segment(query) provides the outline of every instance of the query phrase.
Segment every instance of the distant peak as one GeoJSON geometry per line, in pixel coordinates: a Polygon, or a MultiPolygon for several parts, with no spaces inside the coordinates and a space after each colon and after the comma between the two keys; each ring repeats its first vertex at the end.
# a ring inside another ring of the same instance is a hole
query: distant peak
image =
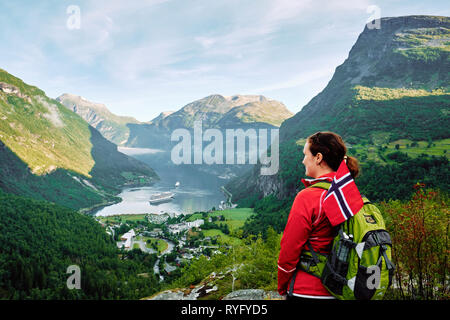
{"type": "Polygon", "coordinates": [[[265,97],[261,95],[244,95],[236,94],[238,95],[228,96],[224,96],[224,97],[227,101],[231,102],[236,105],[243,105],[252,102],[259,102],[270,101],[265,97]]]}
{"type": "Polygon", "coordinates": [[[105,104],[93,102],[89,100],[82,96],[77,95],[68,93],[65,93],[56,98],[57,101],[63,103],[67,101],[71,103],[76,104],[80,106],[94,108],[106,110],[108,110],[105,104]]]}
{"type": "Polygon", "coordinates": [[[417,28],[438,27],[440,26],[450,28],[450,17],[440,16],[416,15],[412,15],[410,16],[386,17],[380,18],[380,24],[379,28],[371,28],[369,25],[371,24],[366,24],[364,31],[366,33],[368,32],[379,31],[382,33],[390,33],[393,31],[398,31],[398,29],[411,28],[417,28]]]}
{"type": "Polygon", "coordinates": [[[149,122],[151,123],[157,123],[157,122],[162,120],[174,113],[176,111],[164,111],[162,112],[156,117],[149,122]]]}

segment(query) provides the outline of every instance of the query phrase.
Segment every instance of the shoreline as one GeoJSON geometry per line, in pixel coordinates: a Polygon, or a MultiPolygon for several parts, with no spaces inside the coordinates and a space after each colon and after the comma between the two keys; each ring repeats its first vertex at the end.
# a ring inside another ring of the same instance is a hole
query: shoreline
{"type": "Polygon", "coordinates": [[[112,205],[122,202],[123,200],[122,198],[116,197],[119,199],[110,201],[100,203],[92,206],[91,207],[83,208],[79,209],[78,212],[82,214],[86,214],[90,215],[95,216],[94,212],[93,211],[101,209],[102,207],[106,207],[112,205]]]}
{"type": "Polygon", "coordinates": [[[109,215],[93,215],[94,217],[99,218],[109,218],[118,217],[129,216],[127,217],[141,216],[154,215],[156,216],[167,215],[170,217],[177,217],[181,215],[186,216],[186,215],[190,215],[190,213],[173,213],[167,212],[155,213],[147,212],[143,212],[141,213],[117,213],[109,215]]]}
{"type": "Polygon", "coordinates": [[[124,190],[136,188],[150,187],[154,185],[159,179],[157,181],[153,181],[150,183],[141,184],[137,183],[124,184],[116,187],[120,189],[121,190],[116,193],[111,195],[116,199],[108,201],[99,203],[89,207],[79,209],[78,212],[82,214],[86,214],[94,216],[96,216],[94,212],[95,211],[96,212],[100,210],[105,207],[120,203],[124,200],[120,197],[118,195],[122,193],[124,190]]]}

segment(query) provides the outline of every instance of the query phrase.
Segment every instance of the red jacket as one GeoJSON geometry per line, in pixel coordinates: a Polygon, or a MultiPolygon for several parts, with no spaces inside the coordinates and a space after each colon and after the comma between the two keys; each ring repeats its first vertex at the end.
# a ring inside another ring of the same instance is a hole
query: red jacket
{"type": "MultiPolygon", "coordinates": [[[[322,209],[322,201],[325,194],[326,190],[318,188],[306,188],[299,192],[296,197],[292,206],[286,226],[281,241],[281,248],[278,261],[278,292],[282,295],[286,294],[290,284],[290,281],[295,270],[301,253],[305,246],[306,241],[309,239],[313,250],[326,254],[330,252],[331,246],[333,239],[333,229],[322,209]]],[[[320,279],[299,269],[297,272],[293,293],[297,295],[314,296],[332,296],[322,284],[320,279]]],[[[320,181],[327,181],[331,182],[337,172],[333,172],[324,175],[316,179],[303,179],[302,181],[306,187],[320,181]]]]}

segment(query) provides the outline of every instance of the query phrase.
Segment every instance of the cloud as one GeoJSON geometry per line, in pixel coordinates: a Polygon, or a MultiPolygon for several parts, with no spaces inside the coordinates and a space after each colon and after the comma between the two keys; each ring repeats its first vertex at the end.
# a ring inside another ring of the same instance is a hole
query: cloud
{"type": "Polygon", "coordinates": [[[210,47],[216,43],[217,43],[217,39],[212,38],[208,37],[200,36],[199,37],[195,37],[194,40],[199,43],[200,43],[200,45],[206,49],[210,48],[210,47]]]}
{"type": "Polygon", "coordinates": [[[334,69],[330,68],[323,68],[305,72],[303,72],[287,80],[270,84],[263,87],[255,88],[250,91],[257,93],[261,93],[268,92],[281,89],[292,88],[298,87],[306,84],[312,81],[323,78],[328,76],[331,78],[334,69]]]}
{"type": "Polygon", "coordinates": [[[298,18],[300,16],[315,3],[317,3],[320,1],[304,0],[274,0],[270,2],[269,8],[267,12],[262,21],[264,25],[268,28],[273,29],[277,27],[282,23],[290,20],[298,18]]]}
{"type": "MultiPolygon", "coordinates": [[[[66,2],[52,1],[23,3],[11,1],[0,2],[0,66],[55,96],[67,91],[86,96],[91,100],[105,102],[117,113],[149,118],[166,109],[172,109],[213,92],[230,95],[240,92],[273,94],[287,105],[295,105],[299,99],[310,99],[315,92],[310,86],[320,87],[330,79],[335,67],[342,63],[371,14],[366,11],[372,0],[349,1],[333,0],[227,0],[205,1],[132,0],[122,1],[106,0],[66,2]],[[81,29],[69,30],[66,26],[68,4],[79,5],[81,13],[81,29]]],[[[382,16],[423,13],[442,14],[448,11],[446,3],[421,5],[407,2],[378,0],[376,4],[380,7],[382,16]]]]}

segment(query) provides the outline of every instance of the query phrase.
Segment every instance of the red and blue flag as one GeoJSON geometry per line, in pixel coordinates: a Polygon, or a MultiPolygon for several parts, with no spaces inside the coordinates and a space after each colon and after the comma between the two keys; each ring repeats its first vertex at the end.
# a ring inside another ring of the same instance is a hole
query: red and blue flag
{"type": "Polygon", "coordinates": [[[330,223],[334,226],[338,225],[354,216],[363,206],[363,200],[352,176],[346,164],[345,160],[343,160],[339,167],[328,191],[327,192],[323,201],[323,207],[324,211],[327,216],[330,223]]]}

